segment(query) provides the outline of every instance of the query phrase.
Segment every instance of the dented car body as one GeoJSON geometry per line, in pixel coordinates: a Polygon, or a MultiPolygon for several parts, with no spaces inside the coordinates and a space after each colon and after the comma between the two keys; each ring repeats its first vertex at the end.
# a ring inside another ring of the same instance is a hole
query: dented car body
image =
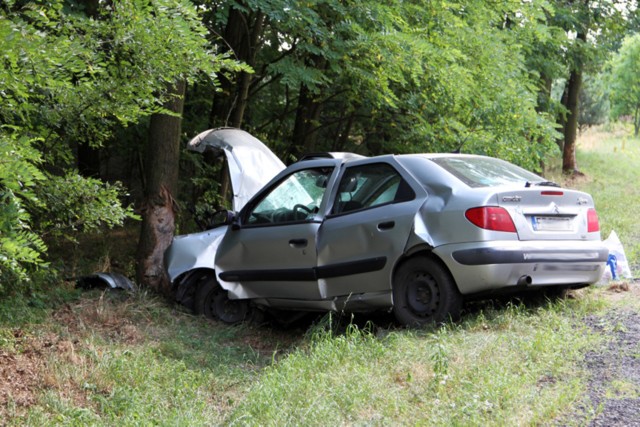
{"type": "Polygon", "coordinates": [[[358,311],[392,310],[402,325],[421,325],[458,316],[464,298],[500,291],[549,288],[558,290],[594,284],[601,276],[609,253],[601,242],[598,221],[592,198],[586,193],[558,187],[540,177],[507,162],[483,156],[452,154],[388,155],[368,158],[344,153],[312,155],[286,168],[256,139],[241,130],[223,129],[201,134],[190,143],[190,149],[222,149],[243,168],[229,169],[235,194],[241,194],[234,202],[234,213],[227,215],[218,227],[200,233],[176,237],[166,256],[167,268],[179,300],[201,312],[230,323],[244,319],[255,307],[293,310],[358,311]],[[247,171],[260,172],[251,177],[251,192],[242,181],[247,171]],[[248,154],[253,143],[262,154],[248,154]]]}

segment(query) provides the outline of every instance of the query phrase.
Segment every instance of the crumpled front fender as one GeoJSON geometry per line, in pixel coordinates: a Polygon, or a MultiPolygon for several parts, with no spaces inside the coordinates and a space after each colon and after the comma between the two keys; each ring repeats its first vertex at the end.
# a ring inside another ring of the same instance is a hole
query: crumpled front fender
{"type": "Polygon", "coordinates": [[[199,268],[203,268],[214,269],[215,254],[222,239],[229,226],[222,226],[217,228],[198,233],[189,234],[175,237],[171,245],[167,250],[165,254],[165,265],[171,282],[173,283],[177,277],[188,271],[199,268]]]}

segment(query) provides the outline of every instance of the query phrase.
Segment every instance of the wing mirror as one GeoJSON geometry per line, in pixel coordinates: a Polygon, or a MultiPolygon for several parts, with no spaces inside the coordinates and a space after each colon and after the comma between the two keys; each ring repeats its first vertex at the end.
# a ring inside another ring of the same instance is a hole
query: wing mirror
{"type": "Polygon", "coordinates": [[[214,213],[211,218],[211,226],[214,227],[233,224],[235,219],[235,212],[228,210],[221,210],[214,213]]]}

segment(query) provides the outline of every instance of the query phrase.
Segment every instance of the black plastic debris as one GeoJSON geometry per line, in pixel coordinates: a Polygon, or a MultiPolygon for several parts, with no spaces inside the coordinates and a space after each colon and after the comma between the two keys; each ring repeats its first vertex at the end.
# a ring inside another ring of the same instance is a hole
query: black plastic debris
{"type": "Polygon", "coordinates": [[[91,275],[76,278],[76,286],[83,289],[102,288],[121,289],[134,292],[135,288],[132,282],[125,276],[119,273],[96,273],[91,275]]]}

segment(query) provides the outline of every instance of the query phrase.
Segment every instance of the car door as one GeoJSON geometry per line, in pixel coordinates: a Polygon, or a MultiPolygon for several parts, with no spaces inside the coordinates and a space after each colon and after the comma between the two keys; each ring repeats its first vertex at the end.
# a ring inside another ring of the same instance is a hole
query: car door
{"type": "Polygon", "coordinates": [[[405,249],[414,221],[414,217],[424,199],[416,197],[416,190],[420,190],[409,176],[401,174],[400,169],[391,163],[374,162],[347,166],[340,179],[329,214],[322,225],[318,235],[318,274],[320,281],[321,297],[326,298],[370,292],[388,292],[391,287],[391,276],[394,265],[405,249]]]}
{"type": "Polygon", "coordinates": [[[316,236],[322,219],[319,213],[324,206],[327,184],[333,172],[335,161],[331,160],[329,166],[317,166],[320,162],[304,162],[313,166],[301,165],[285,175],[259,194],[240,213],[237,224],[232,226],[223,239],[216,254],[216,269],[222,286],[237,298],[263,298],[320,299],[315,270],[317,257],[316,236]]]}

